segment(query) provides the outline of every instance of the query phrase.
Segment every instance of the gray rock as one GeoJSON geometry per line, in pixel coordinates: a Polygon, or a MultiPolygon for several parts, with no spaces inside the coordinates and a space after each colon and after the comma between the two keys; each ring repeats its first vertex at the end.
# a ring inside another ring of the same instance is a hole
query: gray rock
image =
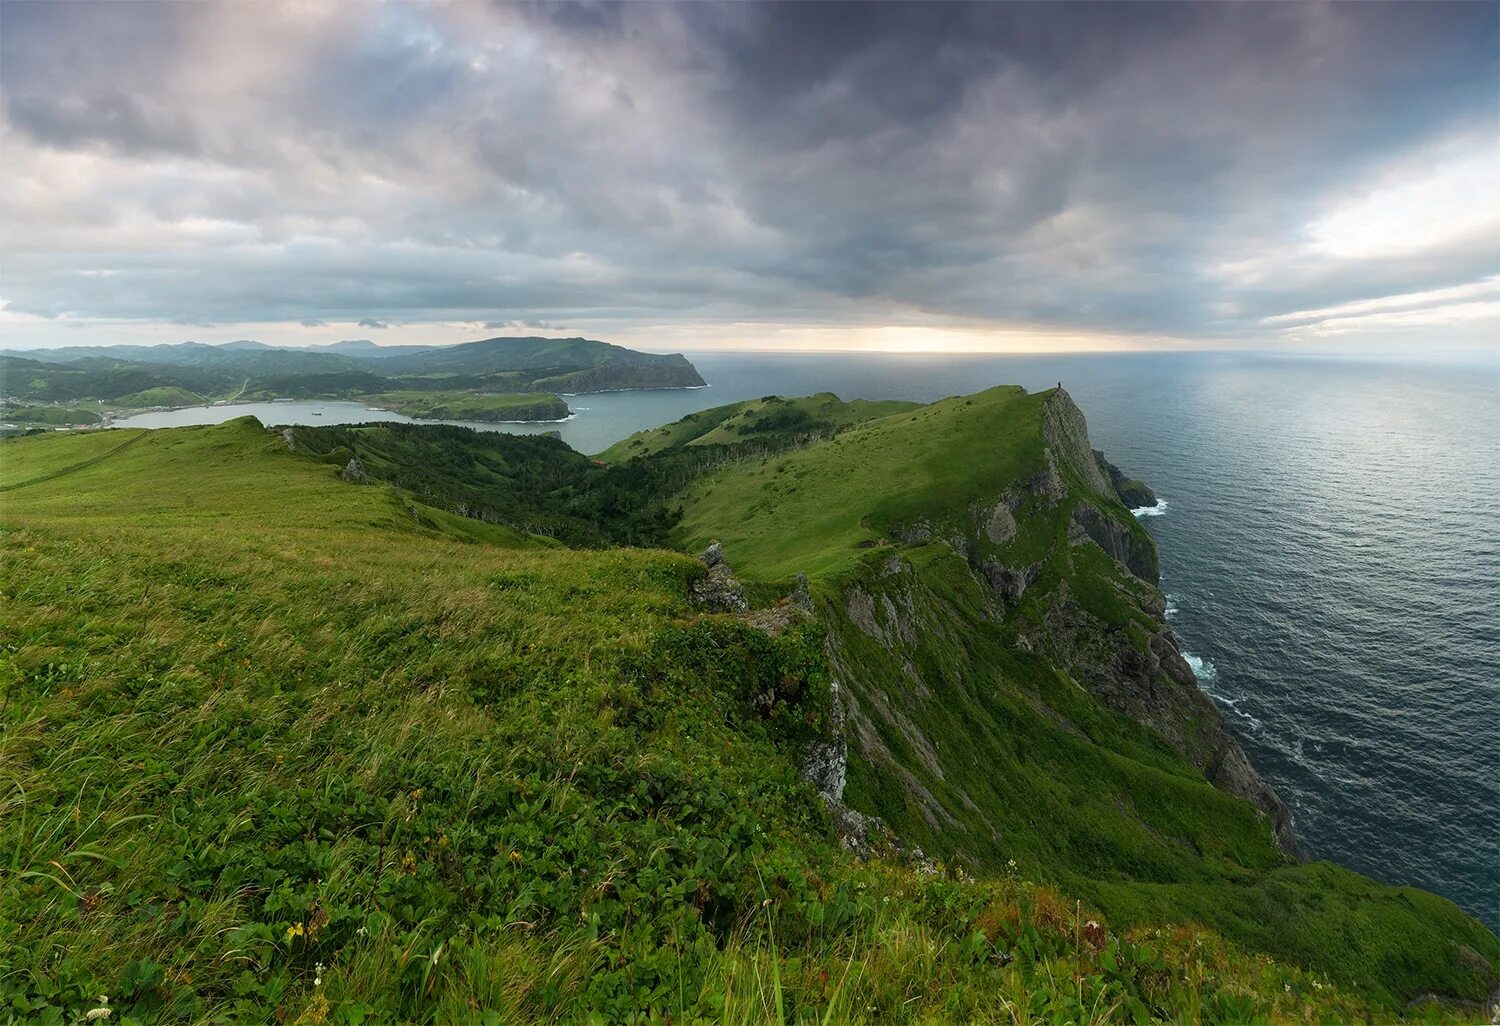
{"type": "Polygon", "coordinates": [[[1003,497],[990,507],[976,507],[973,511],[974,520],[987,539],[994,544],[1003,544],[1016,535],[1017,525],[1010,501],[1003,497]]]}
{"type": "Polygon", "coordinates": [[[711,612],[740,613],[748,611],[749,607],[742,585],[733,576],[724,558],[722,547],[718,542],[713,542],[700,557],[708,569],[707,575],[690,583],[689,596],[692,601],[711,612]]]}
{"type": "Polygon", "coordinates": [[[1072,544],[1081,544],[1087,541],[1092,541],[1137,577],[1154,585],[1159,581],[1158,557],[1154,545],[1124,524],[1084,501],[1080,501],[1073,511],[1069,526],[1069,539],[1072,544]]]}
{"type": "Polygon", "coordinates": [[[1157,497],[1148,486],[1137,480],[1127,478],[1121,470],[1107,459],[1101,451],[1093,450],[1096,461],[1109,478],[1112,489],[1124,505],[1131,509],[1155,506],[1158,502],[1157,497]]]}
{"type": "Polygon", "coordinates": [[[1089,439],[1086,421],[1083,414],[1065,390],[1058,388],[1045,403],[1043,421],[1043,438],[1056,459],[1082,477],[1088,486],[1103,494],[1112,494],[1113,490],[1104,473],[1099,466],[1089,439]]]}
{"type": "Polygon", "coordinates": [[[368,479],[361,461],[357,458],[352,458],[345,466],[340,473],[340,478],[344,481],[352,483],[366,483],[368,479]]]}
{"type": "Polygon", "coordinates": [[[1025,591],[1038,577],[1042,568],[1040,563],[1021,568],[1012,568],[994,559],[987,559],[980,563],[978,568],[984,579],[1005,602],[1013,604],[1020,600],[1025,591]]]}
{"type": "Polygon", "coordinates": [[[815,616],[815,610],[808,579],[805,573],[798,572],[795,577],[795,586],[789,597],[790,604],[798,610],[808,616],[815,616]]]}

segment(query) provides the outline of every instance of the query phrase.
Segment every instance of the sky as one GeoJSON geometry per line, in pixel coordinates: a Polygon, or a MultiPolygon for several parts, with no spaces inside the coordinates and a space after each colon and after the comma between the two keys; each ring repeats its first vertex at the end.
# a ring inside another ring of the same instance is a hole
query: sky
{"type": "Polygon", "coordinates": [[[0,5],[0,347],[256,339],[277,344],[455,342],[501,334],[586,335],[654,351],[771,348],[1024,351],[1153,348],[1448,349],[1500,344],[1500,3],[802,4],[31,3],[0,5]]]}

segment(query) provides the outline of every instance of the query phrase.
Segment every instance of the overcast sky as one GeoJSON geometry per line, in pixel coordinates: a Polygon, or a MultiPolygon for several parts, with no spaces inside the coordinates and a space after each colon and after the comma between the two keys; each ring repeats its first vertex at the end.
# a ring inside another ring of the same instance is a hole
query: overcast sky
{"type": "Polygon", "coordinates": [[[254,338],[277,343],[458,341],[498,334],[584,334],[657,350],[763,346],[1020,349],[1143,346],[1452,347],[1500,342],[1500,4],[1277,4],[553,5],[23,3],[0,3],[0,344],[18,346],[254,338]]]}

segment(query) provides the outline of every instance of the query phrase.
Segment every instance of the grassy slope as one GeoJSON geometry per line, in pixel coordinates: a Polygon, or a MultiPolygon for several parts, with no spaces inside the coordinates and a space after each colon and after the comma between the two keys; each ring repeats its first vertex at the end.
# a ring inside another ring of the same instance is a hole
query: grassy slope
{"type": "Polygon", "coordinates": [[[746,577],[781,582],[800,570],[814,579],[836,575],[858,563],[861,542],[874,542],[889,531],[892,520],[950,513],[983,496],[992,499],[1013,481],[1031,476],[1041,468],[1041,439],[1037,416],[1043,395],[1029,396],[1019,387],[987,391],[983,402],[970,398],[951,399],[864,425],[817,446],[710,476],[688,493],[687,511],[677,537],[688,548],[698,547],[717,537],[746,577]]]}
{"type": "Polygon", "coordinates": [[[844,402],[832,393],[820,393],[813,396],[797,398],[768,397],[734,403],[692,413],[670,424],[629,436],[598,455],[600,459],[611,462],[649,455],[684,445],[731,445],[754,440],[758,435],[798,430],[832,433],[862,422],[913,410],[918,404],[894,400],[877,401],[859,400],[844,402]]]}
{"type": "Polygon", "coordinates": [[[94,424],[100,420],[98,412],[85,409],[47,406],[17,408],[0,411],[0,420],[16,423],[31,423],[56,425],[94,424]]]}
{"type": "Polygon", "coordinates": [[[1042,412],[1048,396],[1004,387],[873,422],[820,445],[717,472],[690,488],[675,539],[692,550],[719,539],[736,574],[764,596],[779,593],[796,572],[807,572],[838,640],[847,684],[869,714],[874,758],[859,758],[852,743],[847,799],[931,852],[992,872],[1012,860],[1102,907],[1120,923],[1200,920],[1260,950],[1332,973],[1396,1005],[1427,989],[1479,997],[1492,970],[1471,972],[1461,946],[1500,958],[1496,938],[1445,900],[1410,888],[1386,888],[1334,866],[1286,866],[1252,807],[1214,789],[1158,735],[1108,711],[1049,663],[1016,643],[1023,634],[1046,633],[1046,612],[1060,588],[1108,630],[1122,630],[1142,649],[1152,624],[1130,597],[1146,587],[1094,547],[1068,544],[1068,512],[1074,502],[1091,501],[1133,531],[1142,530],[1116,500],[1089,492],[1065,467],[1071,497],[1054,510],[1027,509],[1017,536],[1000,546],[975,536],[971,508],[1036,475],[1044,467],[1042,412]],[[1037,565],[1038,579],[1002,620],[964,559],[941,540],[915,547],[888,544],[894,528],[917,524],[1016,566],[1037,565]],[[879,638],[852,624],[845,597],[854,586],[871,597],[879,638]],[[903,572],[891,573],[891,554],[899,553],[903,572]]]}
{"type": "Polygon", "coordinates": [[[208,401],[202,394],[176,386],[158,386],[109,400],[109,406],[121,408],[142,408],[160,406],[187,406],[201,404],[208,401]]]}
{"type": "Polygon", "coordinates": [[[1007,1021],[1039,1014],[1082,1023],[1152,1016],[1179,1021],[1351,1021],[1373,1011],[1326,981],[1252,957],[1192,929],[1125,937],[1084,926],[1088,911],[1014,875],[974,885],[880,864],[855,865],[833,851],[822,807],[797,777],[795,751],[817,720],[826,686],[815,629],[770,638],[729,618],[692,615],[683,593],[698,564],[666,551],[571,551],[418,506],[390,487],[341,484],[332,466],[286,452],[280,437],[245,419],[212,428],[44,436],[0,443],[4,630],[0,656],[0,1021],[76,1022],[107,993],[117,1021],[368,1022],[662,1021],[1007,1021]],[[770,689],[781,697],[768,718],[749,703],[770,689]]]}

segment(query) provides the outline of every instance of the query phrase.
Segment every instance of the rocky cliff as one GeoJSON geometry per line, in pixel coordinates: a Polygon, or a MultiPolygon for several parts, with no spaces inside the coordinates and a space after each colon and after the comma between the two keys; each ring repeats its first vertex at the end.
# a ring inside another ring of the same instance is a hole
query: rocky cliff
{"type": "MultiPolygon", "coordinates": [[[[830,597],[830,658],[839,669],[849,741],[857,757],[904,794],[906,802],[938,837],[960,836],[978,807],[962,787],[944,788],[952,774],[953,744],[923,723],[925,707],[944,690],[943,677],[1005,672],[973,656],[980,639],[1037,656],[1111,710],[1158,734],[1221,791],[1251,803],[1264,814],[1282,852],[1295,859],[1301,855],[1286,806],[1256,773],[1211,699],[1202,692],[1166,620],[1155,543],[1125,509],[1150,492],[1130,481],[1092,449],[1084,416],[1065,391],[1055,390],[1046,400],[1041,414],[1042,470],[991,499],[970,502],[967,518],[935,531],[928,522],[900,530],[901,543],[941,547],[918,560],[896,550],[830,597]],[[900,682],[894,696],[882,664],[898,666],[900,682]],[[973,584],[947,578],[960,562],[973,584]],[[1059,523],[1064,529],[1043,545],[1039,535],[1059,523]],[[970,588],[970,606],[954,598],[970,588]],[[957,664],[944,649],[963,654],[957,664]]],[[[953,851],[985,861],[983,838],[954,845],[953,851]]]]}

